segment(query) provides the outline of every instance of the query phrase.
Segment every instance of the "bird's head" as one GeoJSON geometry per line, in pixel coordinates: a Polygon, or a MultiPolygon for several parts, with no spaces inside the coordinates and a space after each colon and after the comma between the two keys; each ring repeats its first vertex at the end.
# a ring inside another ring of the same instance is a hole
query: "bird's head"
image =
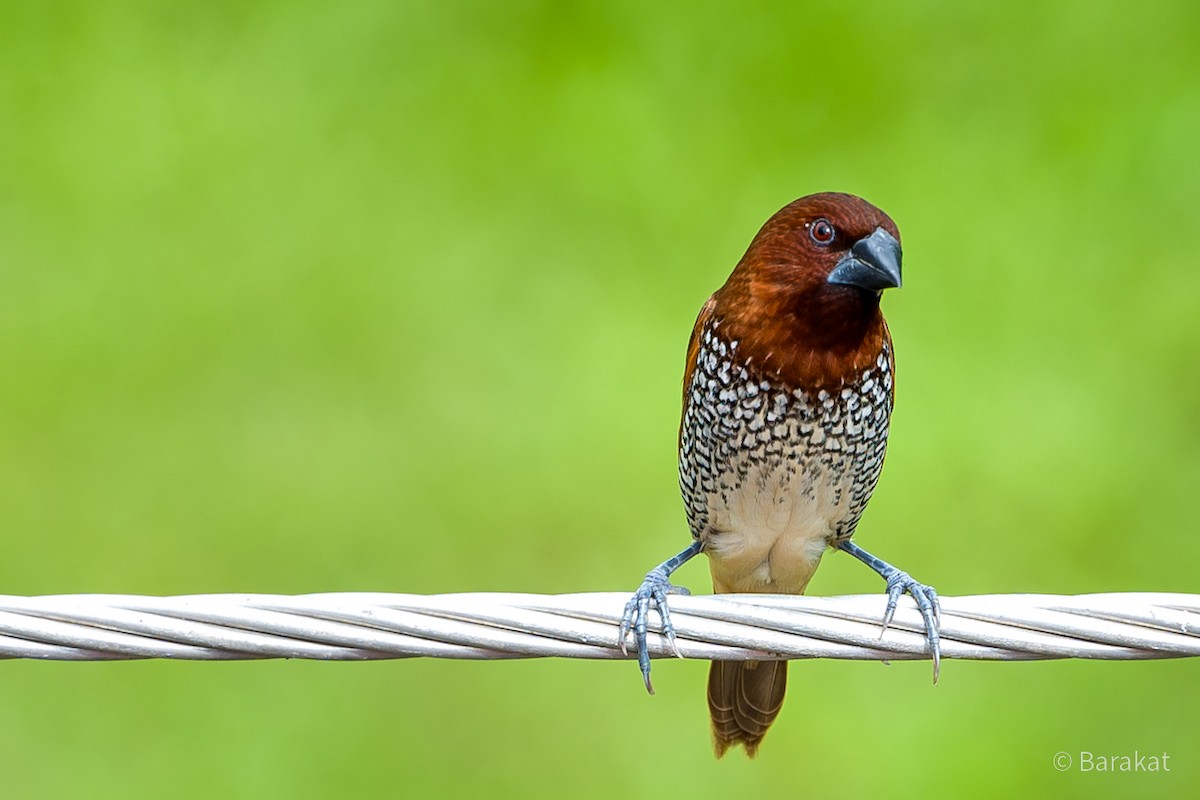
{"type": "Polygon", "coordinates": [[[770,218],[755,237],[737,269],[761,290],[794,296],[817,295],[812,299],[836,299],[856,290],[877,297],[883,289],[899,287],[901,283],[901,250],[897,226],[885,213],[861,198],[842,193],[823,193],[807,196],[790,203],[770,218]]]}
{"type": "Polygon", "coordinates": [[[725,321],[727,335],[740,339],[762,368],[779,373],[802,371],[809,382],[836,383],[843,364],[849,373],[877,356],[882,338],[887,335],[878,301],[883,290],[901,285],[901,250],[899,232],[894,222],[882,211],[859,197],[840,193],[820,193],[797,199],[772,216],[760,230],[723,288],[715,295],[717,315],[725,321]]]}

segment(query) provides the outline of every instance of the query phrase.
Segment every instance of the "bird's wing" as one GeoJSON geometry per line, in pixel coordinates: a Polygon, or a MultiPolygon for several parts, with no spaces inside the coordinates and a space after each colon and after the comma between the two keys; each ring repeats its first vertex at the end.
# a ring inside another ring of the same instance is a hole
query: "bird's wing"
{"type": "MultiPolygon", "coordinates": [[[[688,345],[685,368],[682,381],[682,396],[683,406],[686,410],[689,389],[698,358],[700,347],[702,332],[713,316],[716,305],[715,293],[706,302],[701,309],[694,325],[690,340],[688,345]]],[[[682,440],[682,413],[679,439],[682,440]]]]}

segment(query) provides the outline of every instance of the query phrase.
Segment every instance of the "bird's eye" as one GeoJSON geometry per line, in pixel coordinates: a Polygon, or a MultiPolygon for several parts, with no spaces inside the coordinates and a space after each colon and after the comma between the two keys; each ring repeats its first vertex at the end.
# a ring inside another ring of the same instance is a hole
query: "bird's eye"
{"type": "Polygon", "coordinates": [[[816,244],[824,246],[829,244],[835,239],[835,230],[832,224],[828,220],[821,218],[810,224],[809,229],[810,237],[816,244]]]}

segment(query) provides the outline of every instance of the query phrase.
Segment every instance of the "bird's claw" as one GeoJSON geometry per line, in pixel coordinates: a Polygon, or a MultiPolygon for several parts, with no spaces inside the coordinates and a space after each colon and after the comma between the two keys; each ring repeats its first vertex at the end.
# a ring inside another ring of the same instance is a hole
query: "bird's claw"
{"type": "Polygon", "coordinates": [[[628,656],[627,637],[632,629],[637,649],[637,658],[647,690],[653,696],[654,691],[650,676],[650,659],[647,638],[647,627],[651,603],[658,610],[661,621],[661,631],[673,653],[682,658],[676,642],[674,627],[671,622],[667,601],[667,594],[691,594],[686,588],[676,586],[670,583],[667,572],[661,566],[649,571],[641,585],[626,604],[619,629],[618,641],[623,654],[628,656]]]}
{"type": "Polygon", "coordinates": [[[940,603],[937,593],[933,587],[918,582],[905,572],[897,570],[887,578],[886,585],[888,599],[880,638],[885,634],[894,616],[899,599],[904,594],[910,594],[918,606],[924,621],[927,644],[933,660],[933,682],[937,683],[940,672],[940,641],[938,628],[940,623],[940,603]]]}

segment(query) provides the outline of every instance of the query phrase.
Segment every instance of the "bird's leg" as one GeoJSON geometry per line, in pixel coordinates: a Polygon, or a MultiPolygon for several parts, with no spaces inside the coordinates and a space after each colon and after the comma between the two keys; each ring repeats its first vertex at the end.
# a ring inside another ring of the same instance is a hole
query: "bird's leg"
{"type": "Polygon", "coordinates": [[[913,597],[924,619],[926,638],[933,661],[933,681],[937,682],[940,670],[940,643],[938,629],[940,618],[940,605],[937,593],[934,588],[916,581],[907,573],[876,557],[849,540],[836,543],[835,547],[848,553],[869,566],[885,579],[888,598],[881,635],[885,633],[894,615],[900,595],[907,593],[913,597]]]}
{"type": "Polygon", "coordinates": [[[702,551],[702,543],[695,539],[687,548],[648,572],[643,582],[626,605],[620,625],[618,640],[623,654],[628,654],[626,640],[630,630],[634,632],[637,650],[637,658],[648,692],[654,694],[650,676],[650,660],[647,642],[647,623],[651,602],[658,609],[661,620],[661,630],[675,654],[682,657],[675,642],[675,632],[670,619],[667,603],[667,594],[690,594],[687,589],[672,585],[669,581],[670,574],[702,551]]]}

